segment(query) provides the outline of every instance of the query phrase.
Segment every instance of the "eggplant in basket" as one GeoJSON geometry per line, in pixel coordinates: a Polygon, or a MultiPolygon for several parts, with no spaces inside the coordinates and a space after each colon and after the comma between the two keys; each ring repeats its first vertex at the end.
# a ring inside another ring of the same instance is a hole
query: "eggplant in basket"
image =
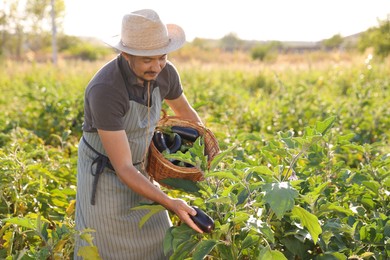
{"type": "Polygon", "coordinates": [[[170,151],[167,145],[164,135],[164,133],[158,130],[154,132],[153,138],[153,142],[158,151],[161,153],[165,151],[168,151],[166,152],[170,153],[170,151]]]}
{"type": "Polygon", "coordinates": [[[166,134],[164,134],[165,139],[170,152],[171,153],[175,153],[181,148],[182,144],[182,139],[179,134],[175,133],[170,134],[172,135],[166,134]]]}
{"type": "Polygon", "coordinates": [[[199,132],[195,129],[190,127],[174,126],[172,126],[171,129],[172,132],[179,134],[182,138],[192,142],[196,141],[196,140],[199,136],[199,132]]]}

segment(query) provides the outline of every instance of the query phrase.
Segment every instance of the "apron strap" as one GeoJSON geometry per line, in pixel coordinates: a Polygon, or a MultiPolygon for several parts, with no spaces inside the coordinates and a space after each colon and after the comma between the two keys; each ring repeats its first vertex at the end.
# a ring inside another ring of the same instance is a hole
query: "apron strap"
{"type": "Polygon", "coordinates": [[[98,181],[100,176],[103,172],[106,167],[114,171],[114,169],[110,162],[108,157],[100,153],[89,144],[86,140],[84,136],[82,138],[83,141],[89,149],[93,151],[97,156],[93,161],[91,165],[91,172],[92,176],[94,176],[92,188],[91,201],[91,205],[95,205],[95,200],[97,188],[98,181]],[[96,163],[97,165],[95,171],[93,171],[93,167],[96,163]]]}
{"type": "MultiPolygon", "coordinates": [[[[95,205],[96,201],[95,200],[97,188],[98,181],[100,176],[103,172],[105,168],[109,168],[111,170],[115,172],[114,168],[110,162],[108,157],[100,153],[89,144],[86,140],[84,136],[81,137],[83,141],[89,149],[93,151],[97,156],[93,161],[91,165],[91,175],[94,176],[92,189],[91,200],[91,205],[95,205]],[[97,165],[95,171],[93,171],[93,167],[96,163],[97,165]]],[[[132,165],[136,166],[142,163],[143,161],[135,163],[132,165]]]]}

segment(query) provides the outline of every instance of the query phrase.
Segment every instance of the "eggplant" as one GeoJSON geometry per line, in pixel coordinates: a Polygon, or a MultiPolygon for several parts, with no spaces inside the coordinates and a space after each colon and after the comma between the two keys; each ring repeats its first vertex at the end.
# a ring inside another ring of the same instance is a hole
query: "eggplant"
{"type": "Polygon", "coordinates": [[[166,152],[170,153],[170,151],[166,143],[166,141],[163,132],[162,132],[158,130],[154,132],[153,138],[153,142],[158,151],[161,153],[165,151],[168,151],[166,152]]]}
{"type": "Polygon", "coordinates": [[[174,132],[172,136],[169,136],[169,141],[167,143],[168,147],[170,151],[170,153],[175,153],[180,149],[182,144],[182,140],[179,134],[175,133],[174,132]]]}
{"type": "Polygon", "coordinates": [[[202,231],[206,233],[210,233],[214,230],[215,226],[213,219],[200,209],[198,207],[194,206],[191,206],[196,210],[197,214],[194,216],[190,215],[190,217],[194,222],[202,231]]]}
{"type": "Polygon", "coordinates": [[[181,137],[182,138],[190,141],[193,142],[199,137],[199,133],[196,129],[189,127],[176,126],[172,126],[171,129],[171,131],[180,135],[181,137]]]}
{"type": "Polygon", "coordinates": [[[179,166],[179,165],[181,161],[174,159],[169,159],[170,162],[175,165],[179,166]]]}

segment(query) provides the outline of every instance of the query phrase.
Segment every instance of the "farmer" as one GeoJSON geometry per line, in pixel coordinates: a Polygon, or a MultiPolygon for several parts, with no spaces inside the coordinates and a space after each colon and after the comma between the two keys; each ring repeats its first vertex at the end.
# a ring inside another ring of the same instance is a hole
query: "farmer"
{"type": "MultiPolygon", "coordinates": [[[[88,84],[85,93],[83,136],[79,145],[76,209],[76,230],[93,229],[93,241],[102,259],[154,259],[167,259],[163,252],[163,239],[168,228],[172,225],[166,210],[155,215],[139,229],[139,222],[147,212],[140,210],[130,210],[133,206],[138,206],[143,202],[157,202],[175,214],[185,223],[198,232],[202,232],[191,219],[189,215],[195,215],[196,211],[183,200],[169,197],[154,184],[145,171],[146,155],[154,130],[159,119],[163,100],[170,107],[176,116],[202,124],[201,120],[184,95],[179,75],[173,64],[167,60],[167,54],[180,48],[185,42],[185,34],[181,27],[173,24],[163,24],[156,11],[146,9],[133,12],[124,16],[122,22],[121,35],[116,37],[108,44],[118,50],[120,54],[101,68],[88,84]]],[[[80,247],[89,245],[83,240],[77,240],[74,256],[77,260],[80,247]]]]}

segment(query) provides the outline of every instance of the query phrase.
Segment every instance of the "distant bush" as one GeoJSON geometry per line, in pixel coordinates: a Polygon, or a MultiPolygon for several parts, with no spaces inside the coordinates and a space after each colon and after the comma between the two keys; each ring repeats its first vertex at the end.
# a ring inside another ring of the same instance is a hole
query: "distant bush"
{"type": "Polygon", "coordinates": [[[258,44],[254,46],[251,50],[251,55],[252,59],[257,60],[263,61],[268,60],[273,60],[276,58],[277,54],[277,50],[282,47],[280,42],[274,41],[266,44],[258,44]]]}
{"type": "Polygon", "coordinates": [[[326,50],[330,50],[339,48],[343,43],[343,38],[340,34],[336,34],[330,38],[326,39],[321,42],[323,46],[324,46],[326,50]]]}
{"type": "Polygon", "coordinates": [[[57,43],[58,45],[58,50],[61,52],[66,51],[72,48],[77,45],[81,44],[82,42],[82,41],[79,37],[75,36],[64,35],[60,35],[59,34],[57,43]]]}
{"type": "Polygon", "coordinates": [[[373,27],[363,33],[359,40],[358,45],[359,50],[363,52],[367,49],[371,47],[374,49],[375,54],[381,57],[387,57],[390,53],[390,13],[388,19],[383,21],[379,20],[379,27],[373,27]]]}
{"type": "Polygon", "coordinates": [[[67,52],[72,58],[78,58],[83,60],[94,61],[95,61],[104,57],[112,53],[112,51],[108,48],[107,47],[91,43],[85,42],[80,42],[74,46],[69,48],[67,52]]]}

